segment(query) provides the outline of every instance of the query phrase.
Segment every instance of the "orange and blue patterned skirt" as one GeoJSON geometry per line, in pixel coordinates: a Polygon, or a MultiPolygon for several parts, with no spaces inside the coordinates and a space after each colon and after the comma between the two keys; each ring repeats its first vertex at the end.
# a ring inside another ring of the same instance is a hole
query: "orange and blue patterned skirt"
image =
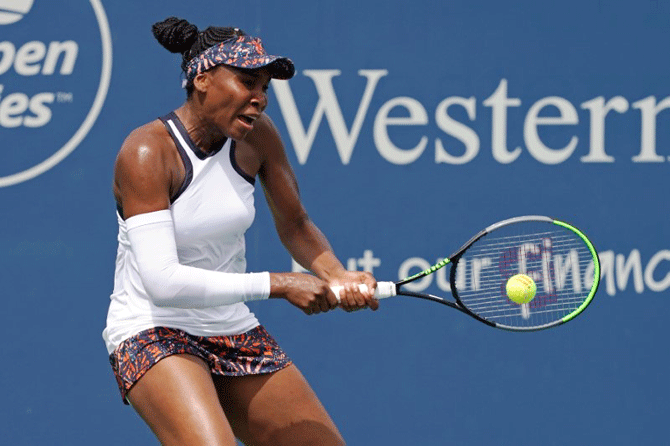
{"type": "Polygon", "coordinates": [[[182,330],[163,327],[152,328],[141,332],[123,342],[109,357],[124,403],[128,404],[126,397],[129,390],[150,368],[162,359],[175,354],[189,354],[202,358],[209,366],[213,375],[238,376],[270,373],[286,367],[292,362],[270,334],[261,325],[243,334],[227,336],[203,337],[191,335],[182,330]]]}

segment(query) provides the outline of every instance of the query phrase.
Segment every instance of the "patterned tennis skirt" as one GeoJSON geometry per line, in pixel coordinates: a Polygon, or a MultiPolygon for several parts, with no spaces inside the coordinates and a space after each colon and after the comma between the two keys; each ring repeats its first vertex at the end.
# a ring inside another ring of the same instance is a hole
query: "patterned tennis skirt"
{"type": "Polygon", "coordinates": [[[124,404],[128,404],[126,397],[129,390],[150,368],[162,359],[175,354],[189,354],[202,358],[209,366],[213,375],[238,376],[270,373],[286,367],[292,362],[270,334],[261,325],[247,332],[239,335],[208,337],[193,336],[182,330],[163,327],[152,328],[141,332],[123,342],[109,357],[124,404]]]}

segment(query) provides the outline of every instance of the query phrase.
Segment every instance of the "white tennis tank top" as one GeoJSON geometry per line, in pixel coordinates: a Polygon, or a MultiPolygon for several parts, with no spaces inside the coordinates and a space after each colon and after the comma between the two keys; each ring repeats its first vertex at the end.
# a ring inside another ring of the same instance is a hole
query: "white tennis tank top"
{"type": "MultiPolygon", "coordinates": [[[[254,198],[254,179],[240,169],[235,160],[235,142],[229,139],[218,149],[207,155],[196,147],[177,115],[173,112],[161,118],[174,140],[186,170],[184,184],[171,200],[170,210],[174,223],[178,256],[181,264],[211,270],[234,273],[246,273],[245,233],[252,223],[255,215],[254,198]]],[[[161,326],[180,329],[197,336],[221,336],[244,333],[260,324],[244,303],[200,309],[185,309],[155,306],[144,289],[127,235],[127,228],[121,214],[117,213],[119,228],[114,286],[103,337],[110,354],[126,339],[146,329],[161,326]]]]}

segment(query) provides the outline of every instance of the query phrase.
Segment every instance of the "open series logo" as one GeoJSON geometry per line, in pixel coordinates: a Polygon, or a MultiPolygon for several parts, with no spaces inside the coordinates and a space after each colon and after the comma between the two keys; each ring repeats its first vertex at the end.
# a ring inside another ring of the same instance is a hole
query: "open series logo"
{"type": "Polygon", "coordinates": [[[4,165],[0,170],[0,187],[11,186],[31,179],[54,167],[71,153],[86,136],[98,117],[107,95],[111,76],[112,62],[111,35],[106,15],[100,0],[76,0],[63,5],[59,2],[35,2],[31,0],[0,0],[0,64],[0,134],[4,151],[4,165]]]}

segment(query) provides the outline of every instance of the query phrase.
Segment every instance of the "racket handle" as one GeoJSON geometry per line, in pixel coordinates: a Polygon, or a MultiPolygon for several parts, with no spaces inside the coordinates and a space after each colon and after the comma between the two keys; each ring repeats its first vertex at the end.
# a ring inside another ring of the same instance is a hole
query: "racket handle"
{"type": "MultiPolygon", "coordinates": [[[[377,282],[377,287],[375,290],[375,299],[381,299],[391,297],[396,295],[396,287],[394,282],[388,281],[383,282],[377,282]]],[[[339,285],[331,287],[331,289],[335,295],[338,301],[340,301],[340,293],[344,287],[339,285]]],[[[364,284],[359,284],[358,287],[363,292],[367,291],[368,287],[364,284]]]]}

